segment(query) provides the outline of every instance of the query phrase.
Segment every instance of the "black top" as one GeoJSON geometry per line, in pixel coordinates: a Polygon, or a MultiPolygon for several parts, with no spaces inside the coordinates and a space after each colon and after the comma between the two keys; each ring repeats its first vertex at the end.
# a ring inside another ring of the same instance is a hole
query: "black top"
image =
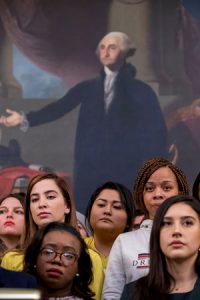
{"type": "Polygon", "coordinates": [[[29,288],[33,289],[38,288],[37,283],[37,282],[34,276],[31,275],[24,272],[17,272],[9,270],[3,269],[5,268],[0,267],[0,287],[3,288],[29,288]]]}
{"type": "MultiPolygon", "coordinates": [[[[168,300],[200,300],[200,278],[198,278],[196,282],[193,290],[189,292],[183,293],[178,293],[168,294],[167,299],[168,300]]],[[[139,281],[135,281],[125,285],[122,295],[120,300],[134,300],[134,291],[136,287],[136,283],[139,281]]]]}

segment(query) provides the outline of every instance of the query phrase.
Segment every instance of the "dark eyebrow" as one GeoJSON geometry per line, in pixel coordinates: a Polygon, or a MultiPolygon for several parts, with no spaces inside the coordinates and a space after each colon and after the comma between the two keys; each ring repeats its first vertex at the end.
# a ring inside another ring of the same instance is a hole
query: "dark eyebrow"
{"type": "Polygon", "coordinates": [[[107,202],[107,200],[102,198],[98,198],[95,200],[100,200],[106,202],[107,202]]]}
{"type": "MultiPolygon", "coordinates": [[[[195,219],[195,217],[191,216],[181,216],[181,218],[182,220],[190,218],[195,219]]],[[[174,218],[172,217],[168,216],[170,217],[166,216],[162,219],[165,220],[170,220],[174,218]]]]}
{"type": "MultiPolygon", "coordinates": [[[[170,180],[165,180],[160,182],[163,184],[164,183],[172,183],[174,181],[170,180]]],[[[154,184],[154,181],[147,181],[146,184],[154,184]]]]}
{"type": "MultiPolygon", "coordinates": [[[[117,200],[113,199],[112,202],[112,203],[117,204],[115,203],[119,204],[117,203],[123,204],[121,200],[117,200]]],[[[95,199],[98,201],[99,199],[99,201],[108,202],[108,200],[106,199],[100,198],[95,199]]]]}
{"type": "MultiPolygon", "coordinates": [[[[43,193],[48,194],[52,192],[57,193],[59,193],[55,190],[48,190],[43,193]]],[[[35,196],[39,195],[39,193],[33,193],[29,196],[35,196]]]]}

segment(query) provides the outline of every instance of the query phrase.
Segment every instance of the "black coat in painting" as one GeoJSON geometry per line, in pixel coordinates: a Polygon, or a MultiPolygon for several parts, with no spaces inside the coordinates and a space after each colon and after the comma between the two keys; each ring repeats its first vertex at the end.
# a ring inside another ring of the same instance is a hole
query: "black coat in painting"
{"type": "Polygon", "coordinates": [[[156,96],[152,89],[145,83],[135,79],[132,73],[133,67],[128,64],[124,64],[117,76],[115,86],[115,95],[107,114],[104,109],[104,81],[105,75],[102,70],[100,76],[94,79],[82,82],[70,90],[64,97],[57,101],[48,105],[40,110],[35,112],[30,112],[27,117],[31,127],[55,120],[66,114],[80,104],[80,110],[76,134],[74,160],[74,180],[75,198],[78,210],[83,212],[87,204],[91,194],[97,186],[108,180],[117,181],[132,188],[138,169],[145,160],[157,156],[167,156],[167,137],[164,119],[156,96]]]}

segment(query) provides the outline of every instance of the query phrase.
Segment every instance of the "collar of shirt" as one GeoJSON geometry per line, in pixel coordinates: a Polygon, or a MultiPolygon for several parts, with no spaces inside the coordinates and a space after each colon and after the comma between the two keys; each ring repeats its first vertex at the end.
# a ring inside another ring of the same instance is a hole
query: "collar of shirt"
{"type": "Polygon", "coordinates": [[[108,68],[109,67],[104,66],[104,71],[106,76],[109,76],[107,75],[111,76],[116,77],[118,73],[118,71],[113,71],[108,68]]]}

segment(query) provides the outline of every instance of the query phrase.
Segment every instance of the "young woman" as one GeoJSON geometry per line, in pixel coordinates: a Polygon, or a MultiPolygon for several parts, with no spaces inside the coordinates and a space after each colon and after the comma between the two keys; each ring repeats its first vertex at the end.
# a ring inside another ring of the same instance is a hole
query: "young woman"
{"type": "Polygon", "coordinates": [[[133,195],[138,209],[144,213],[144,219],[140,225],[140,229],[119,235],[119,236],[114,243],[110,254],[104,284],[103,295],[103,299],[109,300],[110,299],[120,299],[123,288],[125,284],[134,281],[148,273],[149,267],[149,242],[150,234],[155,213],[159,206],[169,197],[180,194],[188,194],[189,190],[186,178],[182,171],[168,160],[160,158],[158,158],[147,161],[139,172],[134,187],[133,195]]]}
{"type": "Polygon", "coordinates": [[[81,299],[88,300],[93,299],[93,294],[89,288],[89,284],[92,279],[92,266],[89,254],[88,255],[87,247],[77,230],[71,226],[57,222],[52,222],[37,232],[33,240],[27,249],[25,256],[25,270],[36,277],[42,293],[42,299],[57,299],[61,300],[70,299],[76,300],[81,299]]]}
{"type": "Polygon", "coordinates": [[[0,257],[2,257],[6,251],[17,248],[19,245],[19,241],[24,229],[24,194],[10,194],[4,198],[0,200],[0,257]]]}
{"type": "Polygon", "coordinates": [[[88,220],[92,234],[93,235],[85,239],[86,242],[89,248],[95,251],[101,258],[104,269],[106,268],[107,264],[108,257],[112,246],[115,240],[120,233],[126,232],[132,229],[132,223],[134,210],[132,194],[126,187],[121,184],[113,182],[107,182],[95,190],[91,197],[86,213],[86,216],[88,220]]]}
{"type": "Polygon", "coordinates": [[[1,266],[5,268],[18,271],[23,269],[23,264],[24,252],[30,243],[33,237],[35,232],[41,227],[53,221],[57,221],[64,222],[67,224],[71,224],[71,220],[72,216],[71,211],[71,201],[67,185],[64,179],[60,177],[53,173],[46,173],[35,176],[31,180],[27,188],[27,192],[25,202],[25,229],[20,241],[19,250],[6,253],[2,260],[1,266]]]}
{"type": "MultiPolygon", "coordinates": [[[[21,240],[19,251],[12,251],[5,254],[2,260],[1,266],[7,269],[18,271],[23,270],[24,257],[24,253],[31,242],[34,235],[37,230],[54,221],[58,221],[67,224],[72,224],[72,218],[75,212],[72,208],[73,204],[68,191],[68,187],[64,179],[52,173],[35,176],[30,182],[27,189],[25,212],[25,216],[26,228],[21,240]]],[[[96,298],[94,299],[99,299],[101,294],[104,276],[103,271],[102,263],[97,253],[91,250],[89,252],[93,263],[95,263],[94,274],[94,279],[91,285],[92,290],[95,292],[96,298]]]]}
{"type": "Polygon", "coordinates": [[[121,299],[126,300],[130,299],[139,300],[174,300],[178,299],[191,300],[196,300],[200,299],[200,213],[200,203],[197,199],[183,195],[179,195],[170,198],[160,206],[155,216],[150,239],[150,259],[151,263],[148,275],[134,282],[129,284],[125,287],[123,295],[121,299]]]}

